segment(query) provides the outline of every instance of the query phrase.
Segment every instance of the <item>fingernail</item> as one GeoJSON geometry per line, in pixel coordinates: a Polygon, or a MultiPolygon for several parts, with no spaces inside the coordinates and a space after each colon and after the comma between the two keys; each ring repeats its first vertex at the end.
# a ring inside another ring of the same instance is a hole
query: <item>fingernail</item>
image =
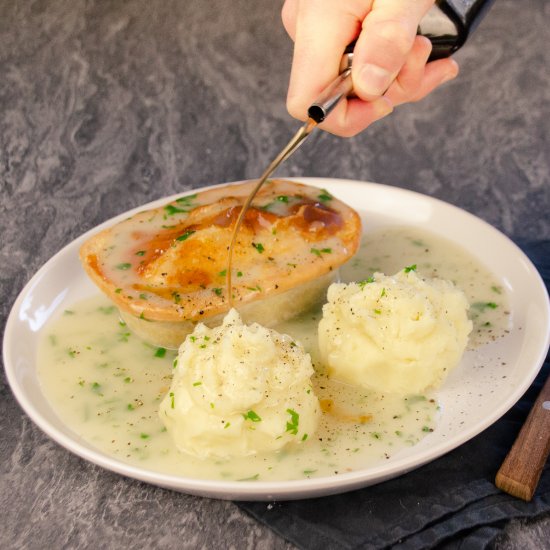
{"type": "Polygon", "coordinates": [[[358,83],[361,95],[370,96],[379,96],[383,94],[391,84],[392,76],[388,71],[376,65],[366,64],[360,70],[358,83]]]}

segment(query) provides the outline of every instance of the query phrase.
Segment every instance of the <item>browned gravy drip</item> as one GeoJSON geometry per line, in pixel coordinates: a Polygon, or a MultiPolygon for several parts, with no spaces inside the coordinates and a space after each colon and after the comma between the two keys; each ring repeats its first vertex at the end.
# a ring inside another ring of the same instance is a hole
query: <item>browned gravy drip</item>
{"type": "MultiPolygon", "coordinates": [[[[289,198],[289,204],[280,203],[277,213],[266,210],[268,205],[252,205],[246,210],[242,206],[233,204],[240,199],[232,198],[228,202],[232,205],[196,223],[194,215],[171,228],[158,231],[143,245],[145,232],[133,231],[132,237],[138,244],[132,248],[131,256],[139,256],[140,260],[134,268],[144,283],[133,283],[132,288],[139,292],[148,292],[169,300],[174,292],[190,292],[197,291],[211,284],[216,273],[222,270],[223,265],[217,265],[215,269],[206,269],[192,260],[196,258],[208,258],[216,265],[218,261],[211,254],[208,241],[194,240],[186,240],[186,254],[173,260],[176,268],[163,278],[164,286],[148,284],[146,275],[149,269],[154,268],[156,260],[160,258],[180,239],[195,232],[214,226],[235,229],[240,214],[244,212],[241,221],[241,244],[244,230],[247,234],[258,235],[262,230],[269,229],[278,221],[278,230],[290,227],[296,228],[305,241],[324,239],[336,233],[345,223],[341,214],[319,201],[303,196],[296,195],[289,198]]],[[[96,256],[87,261],[101,275],[96,256]]]]}

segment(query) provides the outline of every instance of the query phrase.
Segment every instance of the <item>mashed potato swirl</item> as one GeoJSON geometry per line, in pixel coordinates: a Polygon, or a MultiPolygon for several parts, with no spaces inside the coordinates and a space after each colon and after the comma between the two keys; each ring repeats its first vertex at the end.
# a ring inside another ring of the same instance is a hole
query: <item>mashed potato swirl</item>
{"type": "Polygon", "coordinates": [[[305,441],[315,433],[320,412],[319,404],[310,383],[313,370],[310,356],[289,336],[280,334],[255,323],[249,326],[243,324],[237,310],[231,310],[225,318],[222,325],[211,329],[200,323],[180,347],[171,388],[161,404],[159,414],[179,450],[201,458],[243,456],[280,449],[285,445],[305,441]]]}
{"type": "Polygon", "coordinates": [[[469,305],[464,294],[449,281],[438,279],[423,279],[416,274],[414,265],[390,277],[377,272],[370,280],[357,283],[330,285],[328,292],[328,302],[323,308],[323,317],[319,325],[319,346],[323,360],[328,367],[331,377],[383,393],[406,394],[420,393],[439,384],[450,370],[458,364],[465,349],[472,324],[467,315],[469,305]]]}

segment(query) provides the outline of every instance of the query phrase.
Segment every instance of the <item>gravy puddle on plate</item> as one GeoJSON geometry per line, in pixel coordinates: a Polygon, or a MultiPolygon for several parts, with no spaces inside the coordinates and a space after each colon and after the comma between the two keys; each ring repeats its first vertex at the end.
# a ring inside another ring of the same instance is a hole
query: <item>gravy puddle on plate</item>
{"type": "MultiPolygon", "coordinates": [[[[377,394],[328,379],[320,362],[317,347],[317,326],[321,316],[321,306],[275,328],[300,340],[311,355],[317,372],[313,379],[314,390],[321,402],[323,413],[317,433],[304,443],[276,453],[225,460],[201,460],[178,452],[158,416],[158,407],[170,386],[176,352],[152,346],[138,339],[119,318],[118,311],[107,298],[99,295],[73,305],[45,327],[41,340],[37,362],[38,374],[43,391],[56,413],[66,425],[91,445],[108,455],[124,462],[154,471],[186,477],[220,480],[285,480],[334,475],[379,464],[418,442],[437,428],[438,406],[436,395],[413,395],[406,398],[377,394]]],[[[474,327],[470,337],[470,348],[478,347],[504,335],[508,328],[509,318],[504,292],[490,272],[460,247],[423,230],[407,227],[393,227],[369,233],[356,256],[341,269],[341,281],[357,281],[366,279],[376,271],[393,274],[408,265],[416,264],[418,275],[451,280],[464,291],[471,305],[470,314],[474,327]]]]}

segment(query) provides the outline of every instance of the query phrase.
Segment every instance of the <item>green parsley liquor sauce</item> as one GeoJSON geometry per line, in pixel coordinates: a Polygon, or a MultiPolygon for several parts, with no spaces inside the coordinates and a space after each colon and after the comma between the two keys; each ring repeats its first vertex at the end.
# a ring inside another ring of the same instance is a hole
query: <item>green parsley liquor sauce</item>
{"type": "MultiPolygon", "coordinates": [[[[317,371],[312,382],[323,411],[318,431],[304,442],[275,453],[225,460],[200,460],[178,452],[158,416],[158,407],[170,387],[175,352],[153,347],[138,339],[119,319],[117,311],[104,296],[98,296],[74,305],[45,329],[38,356],[38,374],[45,394],[56,412],[67,426],[94,447],[112,457],[136,466],[164,473],[196,478],[230,480],[285,480],[337,474],[364,468],[384,461],[415,444],[436,428],[438,404],[429,396],[410,396],[406,398],[378,394],[328,380],[318,358],[316,336],[320,307],[278,327],[278,331],[288,333],[300,340],[311,354],[317,371]]],[[[484,269],[463,253],[426,233],[404,228],[369,236],[356,257],[342,272],[343,280],[363,280],[377,270],[389,274],[416,262],[420,274],[452,278],[473,303],[484,304],[473,309],[477,344],[495,338],[497,332],[505,330],[506,318],[502,292],[484,269]],[[377,247],[378,240],[384,240],[383,247],[377,247]]]]}

